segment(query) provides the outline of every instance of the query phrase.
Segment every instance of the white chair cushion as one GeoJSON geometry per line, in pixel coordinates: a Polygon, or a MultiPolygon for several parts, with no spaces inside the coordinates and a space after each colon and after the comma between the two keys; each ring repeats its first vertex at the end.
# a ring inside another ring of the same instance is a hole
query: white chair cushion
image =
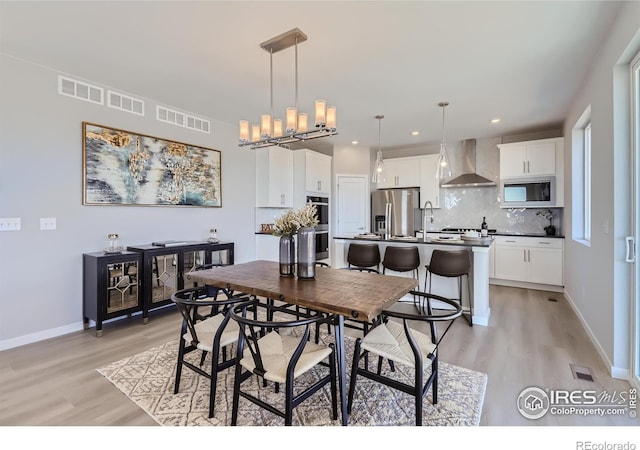
{"type": "MultiPolygon", "coordinates": [[[[266,371],[264,378],[270,381],[281,383],[286,383],[286,373],[287,367],[292,355],[300,341],[300,337],[285,335],[281,335],[275,332],[272,332],[258,340],[262,362],[266,371]]],[[[331,354],[331,349],[324,345],[315,344],[311,342],[307,342],[294,370],[294,379],[306,372],[331,354]]],[[[246,369],[252,372],[255,368],[254,360],[248,348],[245,348],[242,359],[239,363],[246,369]]]]}
{"type": "MultiPolygon", "coordinates": [[[[196,323],[195,328],[199,341],[197,348],[204,351],[212,352],[213,348],[213,343],[214,337],[224,318],[224,314],[217,314],[217,315],[196,323]]],[[[220,343],[220,348],[229,345],[238,341],[239,329],[237,322],[233,320],[229,320],[221,336],[220,343]]],[[[182,336],[188,344],[191,343],[192,339],[191,334],[187,328],[187,332],[182,336]]]]}
{"type": "MultiPolygon", "coordinates": [[[[407,338],[402,324],[395,321],[389,321],[388,323],[380,325],[372,329],[362,340],[362,349],[404,365],[415,367],[414,360],[414,356],[407,338]]],[[[427,360],[428,354],[434,351],[435,347],[429,336],[412,329],[411,332],[422,353],[423,361],[427,360]]]]}

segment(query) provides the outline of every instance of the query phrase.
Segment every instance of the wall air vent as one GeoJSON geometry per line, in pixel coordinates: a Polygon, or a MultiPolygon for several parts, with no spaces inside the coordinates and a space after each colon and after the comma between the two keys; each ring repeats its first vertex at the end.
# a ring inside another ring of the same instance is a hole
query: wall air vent
{"type": "Polygon", "coordinates": [[[59,94],[102,105],[104,104],[104,91],[102,88],[83,82],[60,75],[58,77],[58,92],[59,94]]]}
{"type": "Polygon", "coordinates": [[[115,91],[109,90],[107,97],[108,101],[107,106],[111,108],[117,109],[123,111],[132,113],[137,115],[144,116],[144,101],[115,91]]]}
{"type": "Polygon", "coordinates": [[[168,123],[209,134],[210,132],[210,121],[206,119],[158,105],[156,109],[157,111],[157,120],[168,123]]]}

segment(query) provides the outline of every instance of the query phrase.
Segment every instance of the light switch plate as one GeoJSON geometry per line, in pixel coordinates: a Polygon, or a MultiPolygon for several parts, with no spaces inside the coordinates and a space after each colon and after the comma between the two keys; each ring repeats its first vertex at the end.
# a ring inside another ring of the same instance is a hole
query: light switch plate
{"type": "Polygon", "coordinates": [[[17,231],[21,230],[21,218],[17,217],[19,218],[0,218],[0,231],[17,231]]]}
{"type": "Polygon", "coordinates": [[[57,225],[56,222],[56,218],[41,218],[40,221],[40,230],[55,230],[57,225]]]}

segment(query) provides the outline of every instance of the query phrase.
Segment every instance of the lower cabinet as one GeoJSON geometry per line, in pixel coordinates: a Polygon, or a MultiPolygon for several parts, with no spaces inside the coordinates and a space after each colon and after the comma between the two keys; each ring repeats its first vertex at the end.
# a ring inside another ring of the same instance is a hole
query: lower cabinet
{"type": "Polygon", "coordinates": [[[100,252],[83,254],[83,327],[88,330],[90,319],[96,323],[96,336],[102,336],[102,324],[106,320],[142,311],[144,324],[148,319],[149,311],[171,303],[171,295],[178,290],[185,288],[185,274],[194,270],[200,265],[213,263],[234,264],[234,243],[188,242],[182,245],[162,247],[150,245],[129,246],[126,251],[115,254],[107,254],[100,252]]]}
{"type": "Polygon", "coordinates": [[[279,247],[280,237],[269,234],[256,234],[256,255],[258,260],[279,261],[279,247]]]}
{"type": "Polygon", "coordinates": [[[84,329],[88,329],[90,319],[96,323],[96,337],[102,336],[102,325],[103,321],[125,315],[129,315],[142,310],[141,279],[142,256],[138,253],[125,251],[117,254],[107,254],[100,252],[83,254],[83,323],[84,329]]]}
{"type": "Polygon", "coordinates": [[[142,257],[143,309],[143,320],[147,321],[149,311],[171,303],[171,295],[175,292],[190,286],[185,285],[185,274],[194,270],[200,265],[213,263],[234,264],[234,243],[227,243],[190,242],[183,245],[167,246],[163,247],[151,245],[128,246],[127,250],[141,253],[142,257]]]}
{"type": "Polygon", "coordinates": [[[559,286],[564,286],[563,271],[563,250],[564,242],[562,238],[511,237],[507,236],[496,236],[494,243],[494,278],[504,280],[559,286]]]}

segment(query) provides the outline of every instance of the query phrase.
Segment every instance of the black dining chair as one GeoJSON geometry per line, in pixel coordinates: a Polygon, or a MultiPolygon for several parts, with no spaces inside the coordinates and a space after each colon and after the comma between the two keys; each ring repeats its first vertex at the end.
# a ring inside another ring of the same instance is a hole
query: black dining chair
{"type": "Polygon", "coordinates": [[[311,317],[279,321],[250,318],[246,315],[250,309],[269,307],[255,299],[235,306],[230,311],[230,316],[237,324],[240,330],[237,349],[231,424],[237,426],[240,397],[253,403],[283,418],[286,426],[292,425],[294,408],[330,383],[332,419],[337,421],[337,375],[334,346],[310,342],[311,325],[319,326],[331,319],[321,314],[311,317]],[[260,398],[260,393],[255,391],[255,386],[244,390],[242,385],[253,376],[263,380],[263,387],[268,382],[276,383],[276,394],[280,385],[284,385],[284,409],[260,398]],[[309,386],[303,387],[294,385],[297,379],[312,369],[318,369],[313,378],[315,381],[309,386]]]}
{"type": "Polygon", "coordinates": [[[433,404],[437,404],[438,360],[438,351],[444,337],[450,328],[454,320],[462,314],[461,306],[455,301],[431,294],[412,290],[412,295],[421,297],[426,309],[426,314],[418,313],[408,313],[395,309],[383,311],[381,323],[372,329],[363,337],[356,340],[353,358],[347,409],[351,414],[359,375],[414,396],[415,400],[415,422],[418,426],[422,425],[423,399],[431,387],[433,404]],[[412,385],[398,377],[382,373],[382,362],[385,358],[399,365],[407,366],[414,370],[410,378],[414,380],[412,385]],[[369,370],[366,363],[360,368],[360,360],[370,354],[379,357],[377,371],[369,370]],[[435,311],[430,304],[433,299],[446,305],[452,309],[435,311]],[[418,331],[412,327],[421,322],[429,325],[429,334],[418,331]],[[439,336],[438,323],[446,324],[444,331],[439,336]],[[425,370],[430,362],[431,370],[425,381],[425,370]]]}
{"type": "Polygon", "coordinates": [[[217,376],[218,372],[233,366],[236,360],[227,358],[226,348],[238,341],[238,324],[230,320],[228,312],[233,305],[249,300],[248,296],[230,296],[225,299],[217,300],[219,289],[211,286],[200,286],[177,291],[172,295],[171,299],[183,317],[180,334],[174,389],[174,394],[178,394],[182,373],[182,368],[186,367],[210,380],[209,409],[209,418],[213,417],[215,403],[217,376]],[[190,353],[198,350],[202,352],[199,365],[184,358],[190,353]],[[211,354],[211,369],[207,372],[202,368],[207,354],[211,354]],[[212,315],[204,316],[198,313],[198,309],[208,306],[212,307],[212,315]]]}

